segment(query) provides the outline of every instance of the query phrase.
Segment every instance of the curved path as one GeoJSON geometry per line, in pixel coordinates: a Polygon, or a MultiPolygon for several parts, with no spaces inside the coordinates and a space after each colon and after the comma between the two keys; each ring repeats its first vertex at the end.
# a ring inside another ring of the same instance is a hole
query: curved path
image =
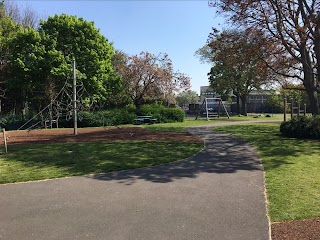
{"type": "Polygon", "coordinates": [[[256,151],[243,141],[218,133],[214,133],[206,127],[198,127],[189,129],[194,134],[199,135],[205,139],[205,149],[196,155],[185,160],[150,168],[110,173],[95,176],[77,177],[17,184],[0,185],[0,239],[7,240],[22,239],[26,240],[43,239],[49,240],[58,239],[149,240],[173,240],[177,239],[192,240],[269,240],[269,224],[266,211],[263,171],[256,151]]]}

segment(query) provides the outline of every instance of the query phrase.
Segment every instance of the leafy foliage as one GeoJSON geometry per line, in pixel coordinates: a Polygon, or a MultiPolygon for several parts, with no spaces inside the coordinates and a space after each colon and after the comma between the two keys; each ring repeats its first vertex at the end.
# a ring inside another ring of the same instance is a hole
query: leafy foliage
{"type": "Polygon", "coordinates": [[[199,99],[197,92],[189,90],[190,91],[184,91],[180,93],[176,96],[177,102],[177,103],[180,107],[185,106],[187,106],[192,103],[196,103],[199,99]]]}
{"type": "Polygon", "coordinates": [[[155,118],[157,118],[158,122],[162,123],[179,122],[183,122],[185,117],[185,114],[183,110],[179,108],[168,108],[162,105],[155,104],[151,104],[149,105],[143,105],[138,111],[138,115],[150,115],[154,117],[155,118]]]}
{"type": "Polygon", "coordinates": [[[284,136],[291,137],[306,139],[320,139],[320,117],[318,116],[309,117],[305,116],[301,116],[299,117],[295,117],[289,121],[285,122],[282,123],[280,127],[280,131],[284,136]]]}
{"type": "Polygon", "coordinates": [[[301,80],[307,92],[312,109],[313,114],[318,115],[320,111],[318,96],[317,96],[320,91],[320,40],[320,5],[318,0],[302,1],[286,1],[282,0],[276,1],[271,0],[261,1],[216,0],[210,2],[211,6],[215,7],[219,13],[225,13],[230,21],[242,27],[258,29],[273,43],[274,47],[269,52],[270,56],[268,65],[273,71],[286,77],[290,77],[301,80]]]}
{"type": "Polygon", "coordinates": [[[270,74],[267,67],[262,58],[265,53],[263,47],[268,46],[268,44],[262,45],[261,43],[265,41],[261,35],[260,32],[251,30],[226,30],[220,33],[219,31],[215,30],[210,34],[208,41],[208,48],[201,49],[200,53],[204,51],[206,54],[202,58],[208,58],[212,61],[213,65],[209,74],[209,79],[210,85],[218,94],[223,95],[232,92],[242,101],[242,114],[247,115],[246,104],[247,98],[250,92],[255,89],[259,89],[270,80],[270,74]],[[207,54],[210,48],[211,55],[207,54]]]}
{"type": "Polygon", "coordinates": [[[182,89],[188,89],[190,85],[190,78],[184,74],[174,71],[172,62],[166,53],[157,55],[147,52],[142,52],[138,55],[129,56],[119,51],[119,57],[113,62],[117,72],[122,79],[126,88],[126,92],[130,97],[134,104],[138,107],[151,99],[154,100],[163,100],[167,101],[169,96],[176,92],[180,91],[182,89]]]}
{"type": "Polygon", "coordinates": [[[111,77],[113,72],[111,62],[114,51],[112,46],[108,41],[108,39],[103,36],[95,26],[93,22],[89,22],[81,18],[74,16],[69,16],[65,14],[49,17],[47,21],[41,21],[39,31],[45,33],[52,40],[56,43],[55,49],[63,54],[63,56],[66,63],[70,64],[73,58],[76,60],[76,67],[78,71],[78,79],[82,80],[88,92],[96,99],[103,99],[111,93],[109,81],[115,80],[111,77]]]}

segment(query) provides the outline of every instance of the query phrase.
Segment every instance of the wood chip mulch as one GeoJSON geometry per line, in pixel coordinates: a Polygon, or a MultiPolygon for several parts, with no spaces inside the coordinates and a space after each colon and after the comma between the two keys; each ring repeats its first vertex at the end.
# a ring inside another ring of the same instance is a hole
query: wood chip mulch
{"type": "Polygon", "coordinates": [[[272,223],[271,231],[272,233],[272,240],[320,240],[320,218],[316,218],[312,219],[298,220],[284,222],[274,223],[272,223]]]}
{"type": "Polygon", "coordinates": [[[33,130],[29,131],[23,130],[6,132],[7,140],[8,145],[13,144],[42,144],[55,143],[78,142],[112,142],[135,141],[178,141],[187,142],[202,143],[203,139],[186,132],[169,132],[149,131],[141,127],[122,127],[120,128],[114,127],[108,128],[79,128],[77,131],[77,136],[74,136],[74,129],[53,129],[33,130]]]}

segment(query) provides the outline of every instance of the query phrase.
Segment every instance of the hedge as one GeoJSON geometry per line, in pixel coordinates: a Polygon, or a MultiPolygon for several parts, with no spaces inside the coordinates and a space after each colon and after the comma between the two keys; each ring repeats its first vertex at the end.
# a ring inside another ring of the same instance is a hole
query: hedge
{"type": "Polygon", "coordinates": [[[178,122],[183,122],[185,117],[185,111],[179,108],[169,108],[162,105],[155,104],[151,104],[149,105],[142,105],[138,111],[137,110],[137,115],[149,115],[157,119],[157,121],[161,123],[178,122]]]}

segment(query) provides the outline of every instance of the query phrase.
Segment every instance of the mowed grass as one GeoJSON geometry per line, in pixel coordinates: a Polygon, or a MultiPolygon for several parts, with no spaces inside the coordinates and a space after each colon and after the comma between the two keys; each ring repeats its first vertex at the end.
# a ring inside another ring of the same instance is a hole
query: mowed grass
{"type": "Polygon", "coordinates": [[[260,121],[277,120],[282,121],[283,119],[283,115],[281,114],[275,114],[270,117],[261,116],[257,115],[243,116],[242,117],[236,116],[231,116],[229,119],[225,116],[221,116],[220,118],[214,117],[216,118],[210,118],[209,122],[204,118],[202,117],[196,120],[195,121],[195,117],[190,117],[186,118],[184,122],[164,123],[155,124],[149,125],[144,125],[145,128],[149,130],[158,131],[172,131],[181,132],[186,131],[186,128],[190,127],[206,125],[211,125],[217,123],[225,122],[242,121],[258,120],[260,121]]]}
{"type": "Polygon", "coordinates": [[[316,141],[300,140],[281,137],[279,131],[279,125],[267,125],[258,124],[254,125],[242,125],[214,128],[214,130],[218,130],[230,133],[235,136],[244,139],[254,145],[260,153],[265,171],[269,213],[272,221],[279,221],[320,217],[320,142],[316,141]]]}
{"type": "Polygon", "coordinates": [[[1,184],[63,177],[99,173],[153,166],[186,158],[195,154],[203,148],[202,144],[179,142],[153,142],[138,141],[134,142],[109,143],[105,142],[76,143],[36,145],[14,145],[9,147],[9,154],[0,154],[0,182],[1,184]]]}

